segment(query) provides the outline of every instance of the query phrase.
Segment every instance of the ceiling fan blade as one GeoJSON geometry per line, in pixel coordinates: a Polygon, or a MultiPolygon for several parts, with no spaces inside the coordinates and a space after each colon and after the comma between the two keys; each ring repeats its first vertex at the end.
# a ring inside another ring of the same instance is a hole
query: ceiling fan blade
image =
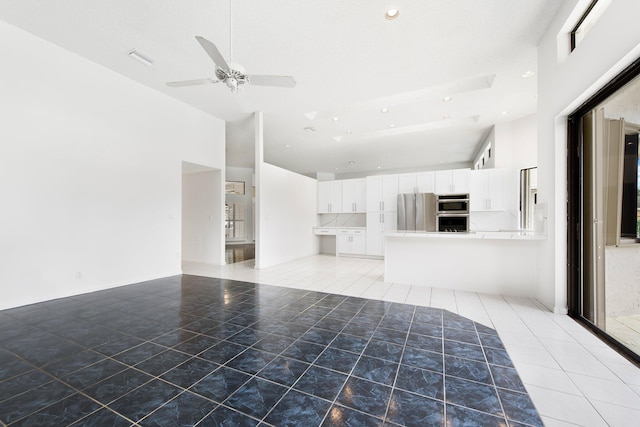
{"type": "Polygon", "coordinates": [[[180,87],[198,85],[214,83],[218,83],[220,81],[209,78],[205,78],[203,79],[187,80],[183,81],[167,82],[166,85],[172,87],[180,87]]]}
{"type": "Polygon", "coordinates": [[[291,76],[262,75],[249,75],[247,77],[250,83],[254,85],[282,87],[292,88],[295,87],[296,83],[295,79],[291,76]]]}
{"type": "Polygon", "coordinates": [[[231,69],[230,68],[226,61],[215,45],[210,41],[200,36],[196,36],[197,40],[217,66],[227,72],[231,69]]]}

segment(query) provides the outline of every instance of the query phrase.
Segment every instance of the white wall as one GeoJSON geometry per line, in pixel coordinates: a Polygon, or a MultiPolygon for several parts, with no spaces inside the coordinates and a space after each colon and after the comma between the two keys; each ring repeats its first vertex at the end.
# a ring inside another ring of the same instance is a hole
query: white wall
{"type": "MultiPolygon", "coordinates": [[[[245,207],[245,237],[244,242],[252,242],[254,239],[254,218],[253,195],[254,170],[249,168],[227,167],[226,170],[226,181],[240,181],[245,182],[245,195],[236,195],[230,194],[225,197],[226,201],[234,203],[244,203],[245,207]]],[[[238,240],[234,240],[234,242],[239,242],[238,240]]]]}
{"type": "Polygon", "coordinates": [[[223,220],[223,209],[221,193],[222,183],[222,174],[220,170],[192,173],[184,173],[182,179],[182,261],[219,265],[223,264],[224,237],[223,230],[220,226],[223,220]]]}
{"type": "MultiPolygon", "coordinates": [[[[541,40],[538,49],[538,88],[539,92],[538,109],[538,188],[539,204],[546,206],[547,218],[547,240],[540,243],[539,298],[543,303],[559,312],[564,312],[567,303],[566,260],[566,118],[576,108],[640,55],[640,25],[636,22],[640,12],[640,2],[636,0],[614,0],[575,50],[566,59],[558,60],[558,35],[562,33],[561,42],[566,43],[565,34],[572,22],[566,22],[578,0],[565,2],[541,40]]],[[[582,4],[589,2],[580,0],[582,4]]]]}
{"type": "Polygon", "coordinates": [[[257,247],[256,268],[263,268],[300,258],[318,253],[318,239],[313,233],[312,228],[316,226],[317,216],[317,180],[263,162],[260,166],[258,186],[260,208],[258,221],[260,221],[258,243],[257,247]]]}
{"type": "Polygon", "coordinates": [[[496,156],[494,140],[495,140],[495,126],[493,126],[489,133],[480,146],[478,150],[473,159],[471,168],[476,170],[476,164],[479,164],[479,169],[486,168],[495,168],[495,158],[496,156]],[[492,147],[491,157],[485,157],[484,165],[481,164],[480,160],[487,150],[489,143],[492,147]]]}
{"type": "Polygon", "coordinates": [[[507,229],[517,229],[519,225],[519,175],[521,169],[537,166],[537,115],[530,115],[510,122],[496,124],[486,141],[491,140],[493,149],[492,158],[489,167],[504,169],[505,173],[504,204],[506,210],[499,212],[473,212],[472,217],[472,229],[484,230],[507,229]]]}
{"type": "Polygon", "coordinates": [[[223,122],[25,32],[0,21],[0,121],[0,193],[2,198],[0,212],[0,309],[176,274],[181,272],[181,196],[182,160],[224,170],[224,126],[223,122]]]}

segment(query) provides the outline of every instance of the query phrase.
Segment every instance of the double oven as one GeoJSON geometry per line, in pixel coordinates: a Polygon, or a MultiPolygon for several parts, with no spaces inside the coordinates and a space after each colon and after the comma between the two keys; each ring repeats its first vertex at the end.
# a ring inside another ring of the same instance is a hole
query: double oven
{"type": "Polygon", "coordinates": [[[436,200],[436,231],[443,232],[469,232],[469,194],[449,194],[447,195],[437,195],[436,200]]]}

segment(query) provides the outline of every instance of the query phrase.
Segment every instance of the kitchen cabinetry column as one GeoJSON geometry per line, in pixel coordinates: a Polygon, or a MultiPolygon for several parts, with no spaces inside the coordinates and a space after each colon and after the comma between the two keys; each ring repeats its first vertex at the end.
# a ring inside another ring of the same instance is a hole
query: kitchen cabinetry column
{"type": "Polygon", "coordinates": [[[366,250],[366,255],[380,256],[384,256],[384,232],[396,229],[397,225],[397,213],[398,175],[388,175],[386,176],[379,176],[367,177],[366,187],[367,189],[367,227],[366,250]]]}

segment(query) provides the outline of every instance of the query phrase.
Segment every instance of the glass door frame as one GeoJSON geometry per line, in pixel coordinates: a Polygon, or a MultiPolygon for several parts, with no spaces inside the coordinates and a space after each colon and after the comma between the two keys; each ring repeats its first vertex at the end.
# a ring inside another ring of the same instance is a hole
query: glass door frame
{"type": "Polygon", "coordinates": [[[582,234],[584,213],[582,209],[583,200],[582,169],[583,158],[582,117],[591,111],[632,80],[640,75],[640,57],[573,112],[568,116],[567,165],[567,285],[568,299],[568,315],[581,323],[622,355],[640,366],[640,355],[636,354],[603,330],[584,315],[583,310],[584,291],[583,282],[584,266],[582,262],[583,239],[582,234]]]}

